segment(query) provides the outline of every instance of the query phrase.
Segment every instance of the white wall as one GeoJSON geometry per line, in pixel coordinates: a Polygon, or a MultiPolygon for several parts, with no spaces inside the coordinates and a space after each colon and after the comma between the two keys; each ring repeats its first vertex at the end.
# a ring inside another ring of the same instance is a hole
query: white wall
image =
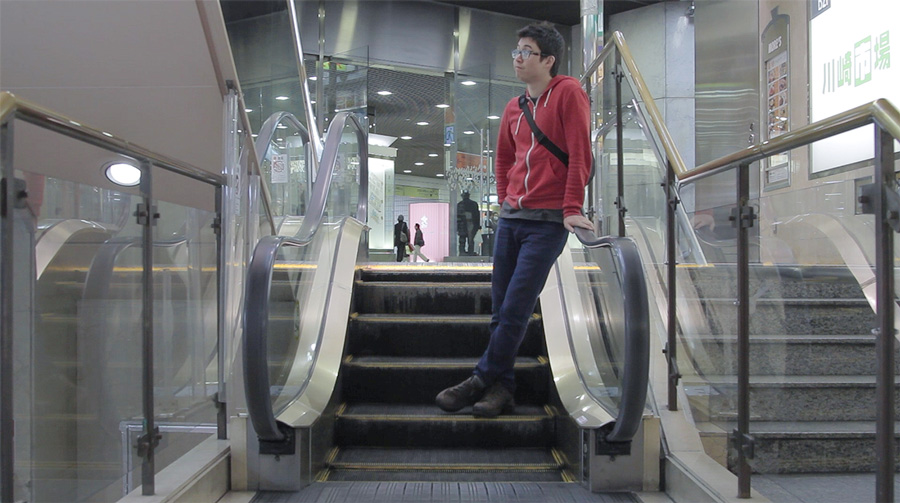
{"type": "MultiPolygon", "coordinates": [[[[219,173],[222,168],[222,96],[196,1],[191,0],[141,0],[119,1],[78,0],[61,1],[39,0],[1,0],[0,5],[0,88],[82,123],[111,133],[133,143],[204,170],[219,173]]],[[[98,186],[110,187],[100,174],[100,164],[106,160],[96,151],[85,151],[76,165],[67,149],[53,147],[50,153],[45,143],[35,150],[44,150],[39,161],[30,162],[22,156],[29,151],[27,147],[17,148],[16,161],[39,173],[65,177],[98,186]]],[[[158,197],[183,204],[196,201],[196,187],[189,183],[165,183],[158,197]]],[[[218,14],[218,4],[211,0],[204,0],[203,4],[218,14]]],[[[17,143],[27,137],[17,134],[17,143]]]]}

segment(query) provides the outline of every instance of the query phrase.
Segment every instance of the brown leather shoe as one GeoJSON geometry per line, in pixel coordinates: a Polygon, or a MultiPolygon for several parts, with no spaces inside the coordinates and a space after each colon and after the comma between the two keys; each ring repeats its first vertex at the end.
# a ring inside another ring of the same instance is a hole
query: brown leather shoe
{"type": "Polygon", "coordinates": [[[498,416],[503,412],[509,413],[513,412],[515,406],[513,395],[506,387],[499,383],[494,383],[487,391],[481,400],[474,404],[473,409],[473,415],[477,417],[486,417],[490,418],[498,416]]]}
{"type": "Polygon", "coordinates": [[[455,412],[465,407],[476,403],[484,394],[485,390],[485,386],[482,380],[476,375],[473,375],[461,383],[446,389],[439,393],[436,398],[436,404],[443,410],[449,412],[455,412]]]}

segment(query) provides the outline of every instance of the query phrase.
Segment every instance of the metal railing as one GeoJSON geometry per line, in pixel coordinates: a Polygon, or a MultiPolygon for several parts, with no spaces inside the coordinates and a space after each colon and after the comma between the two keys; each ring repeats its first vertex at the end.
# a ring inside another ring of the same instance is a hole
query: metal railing
{"type": "MultiPolygon", "coordinates": [[[[738,256],[737,260],[738,294],[737,302],[738,312],[737,429],[733,432],[731,440],[737,452],[739,497],[750,498],[751,468],[747,460],[752,457],[753,439],[750,434],[749,349],[750,302],[749,283],[749,231],[757,218],[750,201],[750,167],[751,163],[870,124],[875,125],[874,183],[865,187],[859,201],[863,205],[864,213],[874,214],[876,219],[875,242],[876,314],[879,327],[872,331],[876,336],[877,369],[876,382],[876,501],[894,501],[894,403],[894,349],[895,345],[894,312],[894,244],[892,230],[900,233],[900,200],[895,183],[893,141],[900,138],[900,113],[888,100],[880,99],[712,161],[679,175],[679,185],[733,169],[737,170],[736,209],[732,219],[738,230],[738,256]]],[[[669,261],[670,291],[674,291],[675,262],[669,261]]],[[[675,234],[668,234],[667,239],[669,247],[674,247],[675,234]]],[[[675,385],[675,377],[670,375],[670,388],[675,385]]]]}
{"type": "MultiPolygon", "coordinates": [[[[221,193],[226,181],[222,175],[206,171],[155,152],[10,94],[4,91],[0,96],[0,151],[2,155],[2,213],[5,220],[12,218],[13,213],[27,197],[27,192],[16,185],[13,150],[14,124],[17,119],[85,143],[136,160],[140,167],[141,177],[139,189],[143,202],[136,211],[142,230],[142,373],[142,400],[144,431],[138,442],[139,453],[142,457],[142,490],[145,495],[155,494],[155,475],[154,452],[160,441],[154,414],[153,306],[154,298],[153,277],[153,226],[157,217],[153,206],[152,175],[154,167],[214,186],[216,193],[216,212],[221,216],[221,193]]],[[[12,261],[14,240],[13,226],[4,222],[2,233],[2,265],[0,269],[2,304],[2,319],[0,325],[0,424],[0,500],[13,501],[14,452],[13,439],[13,392],[12,385],[14,320],[18,318],[13,309],[13,273],[16,266],[12,261]]],[[[217,254],[221,253],[221,239],[217,239],[217,254]]]]}

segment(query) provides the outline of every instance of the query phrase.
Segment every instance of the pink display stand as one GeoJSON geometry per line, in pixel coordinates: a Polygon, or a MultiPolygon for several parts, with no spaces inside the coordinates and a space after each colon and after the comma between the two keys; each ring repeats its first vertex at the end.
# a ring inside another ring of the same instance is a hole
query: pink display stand
{"type": "Polygon", "coordinates": [[[422,253],[433,262],[441,262],[449,253],[449,203],[411,203],[409,207],[409,215],[410,239],[414,238],[415,234],[414,224],[419,222],[426,245],[422,247],[422,253]]]}

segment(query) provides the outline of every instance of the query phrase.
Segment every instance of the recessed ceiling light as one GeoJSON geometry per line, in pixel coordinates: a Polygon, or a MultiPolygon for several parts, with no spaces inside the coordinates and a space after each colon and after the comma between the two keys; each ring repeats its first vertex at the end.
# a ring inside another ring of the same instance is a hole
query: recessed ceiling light
{"type": "Polygon", "coordinates": [[[253,133],[253,134],[250,135],[254,138],[258,137],[258,134],[253,133]]]}
{"type": "Polygon", "coordinates": [[[114,136],[110,133],[104,131],[103,133],[102,131],[102,134],[108,137],[112,137],[114,136]]]}
{"type": "Polygon", "coordinates": [[[384,90],[376,92],[378,95],[385,96],[392,95],[393,93],[389,91],[385,90],[384,90]]]}
{"type": "Polygon", "coordinates": [[[451,143],[445,143],[444,146],[446,147],[450,147],[451,145],[451,143]]]}
{"type": "Polygon", "coordinates": [[[424,162],[415,162],[414,165],[419,166],[423,166],[424,164],[424,162]]]}
{"type": "Polygon", "coordinates": [[[317,76],[313,75],[315,76],[312,76],[308,77],[308,80],[315,81],[317,80],[317,76]]]}
{"type": "Polygon", "coordinates": [[[245,108],[244,112],[249,113],[253,112],[253,109],[251,108],[245,108]]]}
{"type": "Polygon", "coordinates": [[[444,174],[442,173],[437,173],[436,176],[439,177],[444,177],[444,174]]]}
{"type": "Polygon", "coordinates": [[[426,121],[420,121],[416,123],[416,124],[420,126],[426,126],[430,124],[426,121]]]}
{"type": "Polygon", "coordinates": [[[403,170],[403,173],[410,173],[413,171],[409,170],[403,170]]]}
{"type": "Polygon", "coordinates": [[[474,135],[475,133],[476,132],[469,130],[467,130],[463,132],[463,134],[470,135],[474,135]]]}
{"type": "Polygon", "coordinates": [[[447,104],[439,104],[435,106],[438,108],[448,108],[451,106],[447,104]]]}
{"type": "Polygon", "coordinates": [[[119,162],[107,164],[104,170],[105,176],[112,182],[121,186],[131,187],[140,184],[141,178],[141,171],[135,166],[131,164],[119,162]]]}
{"type": "Polygon", "coordinates": [[[289,100],[289,97],[287,96],[283,96],[277,96],[275,99],[280,101],[289,100]]]}
{"type": "Polygon", "coordinates": [[[316,101],[315,100],[311,100],[311,104],[316,104],[316,101]]]}
{"type": "Polygon", "coordinates": [[[440,155],[436,153],[429,153],[428,156],[431,157],[437,157],[440,155]]]}
{"type": "Polygon", "coordinates": [[[491,115],[487,116],[487,119],[492,120],[496,120],[500,119],[500,116],[494,115],[491,115]]]}
{"type": "Polygon", "coordinates": [[[400,139],[405,140],[410,140],[413,138],[410,136],[401,136],[400,139]]]}
{"type": "Polygon", "coordinates": [[[287,129],[287,126],[283,124],[278,124],[276,127],[276,129],[287,129]]]}
{"type": "Polygon", "coordinates": [[[470,80],[466,80],[461,82],[461,85],[469,86],[473,86],[476,85],[476,82],[470,80]]]}

